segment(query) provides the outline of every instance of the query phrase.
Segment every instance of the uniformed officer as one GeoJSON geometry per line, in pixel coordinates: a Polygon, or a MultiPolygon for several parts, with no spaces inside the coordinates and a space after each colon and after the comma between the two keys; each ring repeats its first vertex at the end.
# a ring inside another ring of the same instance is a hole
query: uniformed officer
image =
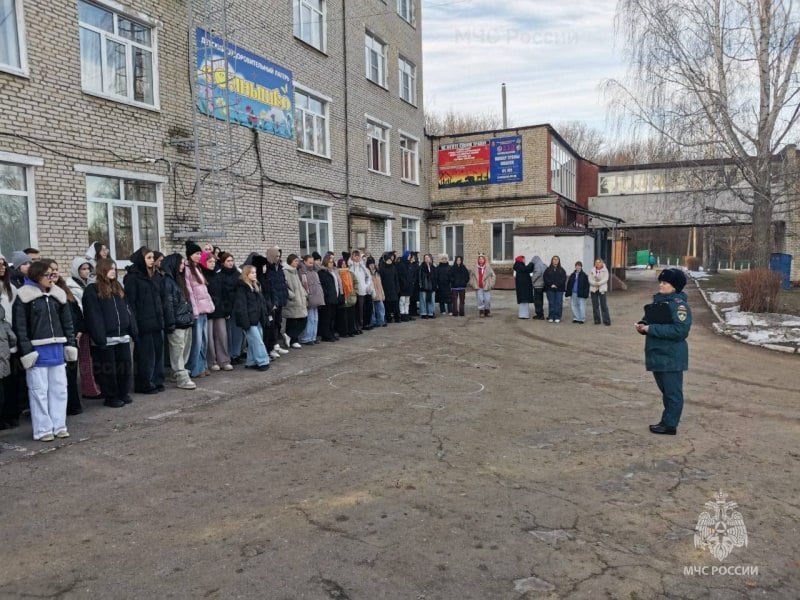
{"type": "Polygon", "coordinates": [[[687,296],[683,291],[687,281],[685,274],[680,269],[670,268],[662,271],[659,275],[659,292],[653,296],[653,304],[645,307],[645,318],[636,324],[636,329],[641,335],[646,335],[645,350],[646,369],[652,372],[662,396],[664,408],[661,419],[658,423],[650,426],[650,431],[655,434],[676,435],[683,407],[683,371],[688,370],[688,347],[687,340],[692,322],[691,312],[688,305],[687,296]]]}

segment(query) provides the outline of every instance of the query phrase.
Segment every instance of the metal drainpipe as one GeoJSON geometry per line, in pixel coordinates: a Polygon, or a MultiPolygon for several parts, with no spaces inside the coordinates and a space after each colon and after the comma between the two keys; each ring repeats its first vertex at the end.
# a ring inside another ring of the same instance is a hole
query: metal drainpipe
{"type": "Polygon", "coordinates": [[[350,251],[351,245],[351,234],[350,211],[351,207],[350,184],[349,131],[348,73],[347,46],[347,27],[346,0],[342,0],[342,35],[343,51],[344,73],[344,101],[345,123],[344,140],[345,138],[345,172],[346,218],[346,233],[347,245],[346,250],[350,251]]]}

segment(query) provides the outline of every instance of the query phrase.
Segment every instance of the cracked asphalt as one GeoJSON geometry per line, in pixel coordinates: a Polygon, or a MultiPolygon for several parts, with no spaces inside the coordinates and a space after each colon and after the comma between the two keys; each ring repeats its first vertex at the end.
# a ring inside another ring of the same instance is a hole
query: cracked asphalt
{"type": "Polygon", "coordinates": [[[171,391],[116,410],[93,405],[69,423],[72,438],[49,446],[30,440],[30,425],[0,433],[0,598],[211,598],[328,599],[711,598],[715,600],[800,597],[800,476],[800,359],[736,343],[711,331],[712,318],[692,283],[688,291],[696,320],[690,338],[691,366],[685,381],[686,407],[678,436],[652,436],[646,427],[661,415],[656,385],[643,366],[643,339],[632,329],[655,286],[653,273],[611,296],[612,327],[563,323],[517,320],[512,292],[497,292],[491,319],[473,316],[395,325],[352,339],[291,352],[264,374],[240,370],[199,380],[196,392],[171,391]],[[748,542],[720,562],[692,541],[697,518],[720,489],[737,503],[748,532],[748,542]],[[746,572],[702,575],[703,567],[747,567],[746,572]]]}

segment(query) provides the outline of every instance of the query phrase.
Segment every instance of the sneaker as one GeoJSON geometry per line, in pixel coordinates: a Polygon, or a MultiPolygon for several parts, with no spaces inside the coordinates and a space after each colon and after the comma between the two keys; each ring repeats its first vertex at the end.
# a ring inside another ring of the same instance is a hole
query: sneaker
{"type": "Polygon", "coordinates": [[[67,430],[63,430],[56,433],[55,434],[55,438],[62,439],[69,438],[70,436],[69,432],[67,430]]]}
{"type": "Polygon", "coordinates": [[[287,347],[288,346],[291,344],[291,338],[285,333],[283,333],[283,338],[287,347]]]}
{"type": "Polygon", "coordinates": [[[270,367],[269,363],[265,365],[260,365],[256,367],[256,370],[262,372],[267,371],[270,367]]]}
{"type": "Polygon", "coordinates": [[[281,354],[279,353],[275,350],[273,350],[273,351],[269,353],[270,358],[274,360],[275,360],[281,357],[281,354]]]}
{"type": "Polygon", "coordinates": [[[297,349],[301,349],[302,347],[301,343],[295,342],[291,344],[291,347],[297,349]]]}
{"type": "Polygon", "coordinates": [[[197,387],[195,383],[189,379],[186,380],[177,384],[177,389],[193,390],[197,387]]]}
{"type": "Polygon", "coordinates": [[[220,366],[215,364],[210,369],[210,371],[219,371],[221,370],[220,366]]]}
{"type": "Polygon", "coordinates": [[[234,368],[231,364],[227,364],[222,367],[222,369],[225,371],[230,371],[234,370],[234,368]]]}
{"type": "Polygon", "coordinates": [[[556,323],[560,323],[560,319],[555,319],[554,322],[556,323]]]}
{"type": "Polygon", "coordinates": [[[50,442],[54,441],[55,437],[52,433],[47,433],[40,437],[37,441],[46,442],[50,442]]]}
{"type": "Polygon", "coordinates": [[[552,319],[547,319],[547,322],[551,323],[555,321],[552,319]]]}
{"type": "Polygon", "coordinates": [[[290,350],[285,349],[278,344],[276,344],[273,349],[274,352],[277,352],[281,354],[288,354],[290,350]]]}

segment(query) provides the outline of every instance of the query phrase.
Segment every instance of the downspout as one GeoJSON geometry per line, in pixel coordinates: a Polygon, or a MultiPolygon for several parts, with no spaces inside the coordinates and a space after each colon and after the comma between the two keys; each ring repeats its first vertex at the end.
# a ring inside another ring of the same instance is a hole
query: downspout
{"type": "Polygon", "coordinates": [[[349,251],[351,247],[351,228],[350,217],[351,203],[350,182],[349,127],[348,74],[347,29],[346,0],[342,0],[342,31],[344,74],[344,102],[345,124],[344,132],[345,146],[345,189],[346,211],[346,236],[347,242],[346,249],[349,251]]]}

